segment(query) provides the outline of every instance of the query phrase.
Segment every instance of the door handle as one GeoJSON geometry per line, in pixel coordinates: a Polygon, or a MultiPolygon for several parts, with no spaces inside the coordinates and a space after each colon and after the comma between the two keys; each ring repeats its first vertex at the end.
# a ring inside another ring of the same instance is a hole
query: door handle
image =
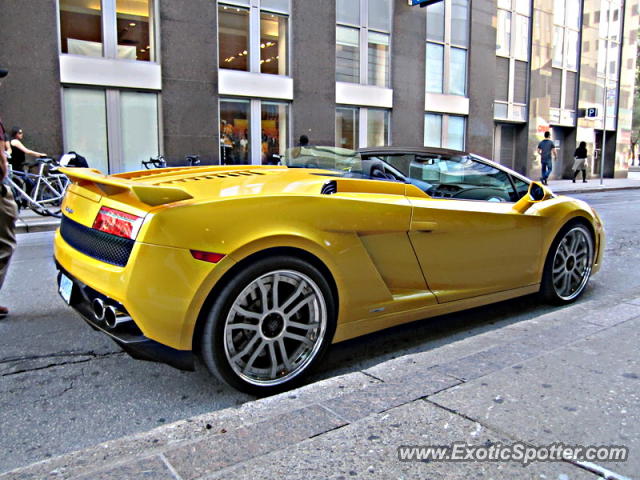
{"type": "Polygon", "coordinates": [[[430,233],[437,229],[437,222],[429,221],[411,221],[410,231],[421,232],[426,233],[430,233]]]}

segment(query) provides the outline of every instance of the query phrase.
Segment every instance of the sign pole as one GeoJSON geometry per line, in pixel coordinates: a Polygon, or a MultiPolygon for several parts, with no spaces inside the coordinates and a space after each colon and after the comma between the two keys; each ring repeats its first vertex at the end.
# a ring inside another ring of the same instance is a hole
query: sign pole
{"type": "Polygon", "coordinates": [[[605,81],[603,98],[604,96],[604,117],[602,129],[601,153],[600,164],[600,185],[603,185],[604,173],[604,167],[606,152],[607,113],[609,68],[608,62],[610,41],[611,11],[611,0],[608,0],[607,5],[608,5],[607,16],[607,37],[605,41],[605,81]]]}

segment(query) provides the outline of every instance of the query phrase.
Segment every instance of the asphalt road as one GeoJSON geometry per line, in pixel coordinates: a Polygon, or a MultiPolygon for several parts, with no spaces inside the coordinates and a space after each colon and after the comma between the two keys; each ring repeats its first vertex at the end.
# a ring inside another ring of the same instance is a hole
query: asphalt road
{"type": "MultiPolygon", "coordinates": [[[[0,472],[125,435],[148,430],[159,425],[207,412],[239,405],[252,399],[217,382],[202,367],[195,373],[177,371],[167,366],[132,360],[104,336],[91,330],[57,295],[51,243],[52,233],[21,235],[5,288],[0,294],[0,303],[10,305],[13,315],[0,323],[0,472]]],[[[315,379],[367,368],[384,360],[413,352],[432,350],[463,337],[494,329],[548,312],[551,308],[538,304],[534,296],[403,326],[337,345],[331,349],[323,370],[316,375],[315,379]]],[[[604,221],[608,236],[605,260],[601,273],[594,277],[583,299],[597,299],[611,293],[630,290],[640,285],[640,239],[640,190],[582,195],[583,199],[596,206],[604,221]]]]}

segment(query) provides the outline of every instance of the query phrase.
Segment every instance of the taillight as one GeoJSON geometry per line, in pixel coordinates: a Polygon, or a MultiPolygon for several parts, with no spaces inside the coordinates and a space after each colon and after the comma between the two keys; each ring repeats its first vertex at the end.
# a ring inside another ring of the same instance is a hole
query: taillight
{"type": "Polygon", "coordinates": [[[144,218],[106,207],[102,207],[99,212],[93,224],[92,228],[103,232],[130,239],[135,239],[142,224],[144,218]]]}

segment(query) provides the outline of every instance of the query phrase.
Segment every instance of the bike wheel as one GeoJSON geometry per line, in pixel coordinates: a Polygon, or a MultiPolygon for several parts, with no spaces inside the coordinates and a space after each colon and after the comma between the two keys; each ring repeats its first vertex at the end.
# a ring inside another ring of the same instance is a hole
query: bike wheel
{"type": "Polygon", "coordinates": [[[61,213],[62,194],[50,185],[46,183],[41,183],[37,189],[34,196],[34,200],[30,205],[31,209],[38,214],[45,216],[51,216],[60,217],[61,213]]]}

